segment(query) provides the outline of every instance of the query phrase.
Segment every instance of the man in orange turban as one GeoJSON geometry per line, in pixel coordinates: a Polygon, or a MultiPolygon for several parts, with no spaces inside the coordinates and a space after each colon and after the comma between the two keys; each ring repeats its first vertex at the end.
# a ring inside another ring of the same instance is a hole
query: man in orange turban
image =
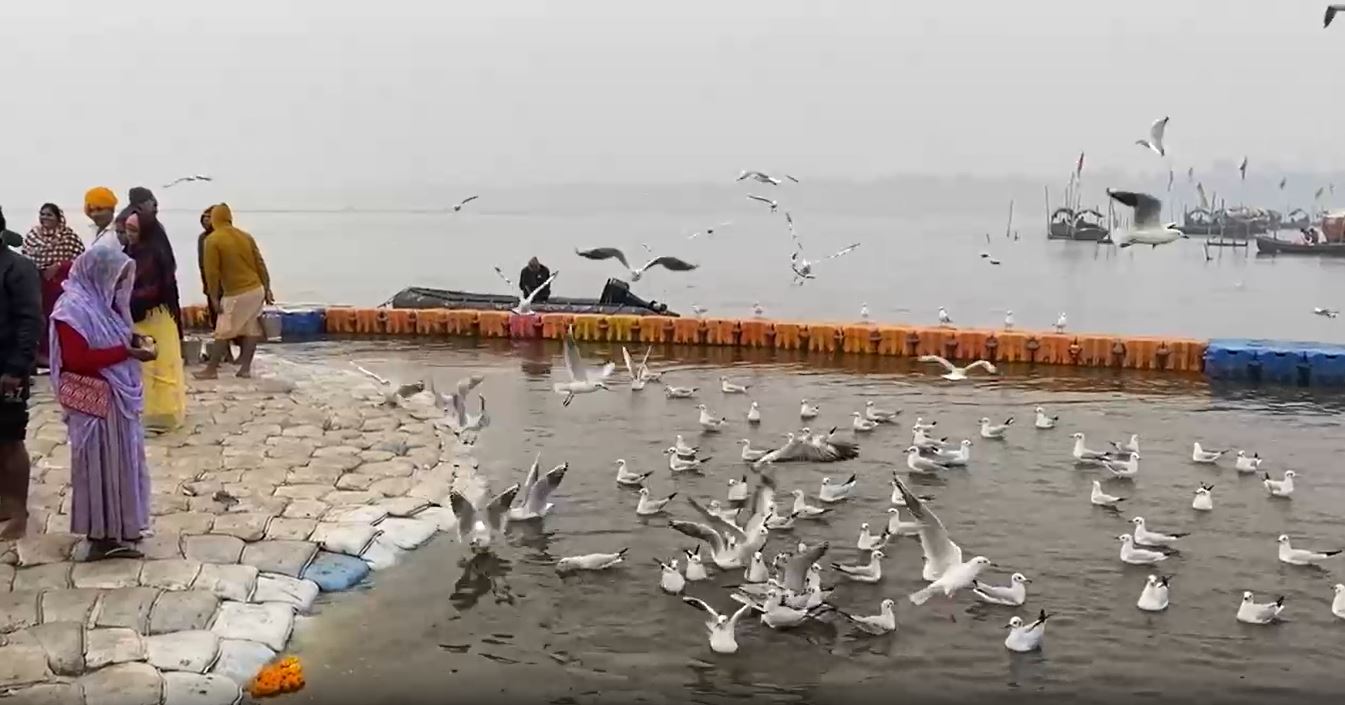
{"type": "Polygon", "coordinates": [[[86,192],[84,212],[94,225],[94,237],[90,248],[107,246],[121,249],[123,246],[112,226],[118,200],[114,192],[107,188],[102,186],[93,188],[86,192]]]}

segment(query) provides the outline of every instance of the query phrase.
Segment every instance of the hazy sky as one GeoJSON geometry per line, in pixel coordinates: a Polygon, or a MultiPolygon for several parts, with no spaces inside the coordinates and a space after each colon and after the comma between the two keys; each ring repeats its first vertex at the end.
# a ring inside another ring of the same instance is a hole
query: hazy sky
{"type": "Polygon", "coordinates": [[[225,4],[188,1],[13,0],[0,9],[4,116],[0,139],[0,203],[47,197],[74,199],[89,185],[159,184],[179,174],[205,171],[240,191],[357,193],[411,185],[486,187],[515,183],[719,181],[745,168],[785,170],[815,178],[869,178],[901,173],[1062,175],[1083,148],[1092,167],[1165,173],[1168,165],[1133,144],[1154,118],[1168,114],[1171,161],[1177,170],[1250,156],[1254,164],[1326,170],[1345,163],[1345,26],[1321,29],[1324,0],[1061,0],[922,2],[887,0],[685,0],[657,3],[640,0],[233,0],[225,4]]]}

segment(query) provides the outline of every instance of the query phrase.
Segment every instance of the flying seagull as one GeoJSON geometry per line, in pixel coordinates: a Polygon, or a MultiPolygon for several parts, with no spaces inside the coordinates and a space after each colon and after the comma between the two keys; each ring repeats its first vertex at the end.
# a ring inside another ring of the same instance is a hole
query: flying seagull
{"type": "Polygon", "coordinates": [[[452,207],[452,212],[460,212],[465,205],[479,198],[478,194],[466,198],[452,207]]]}
{"type": "Polygon", "coordinates": [[[210,182],[214,180],[211,176],[197,174],[199,175],[180,177],[167,184],[164,185],[163,188],[170,188],[182,183],[195,182],[210,182]]]}
{"type": "Polygon", "coordinates": [[[688,236],[688,239],[694,239],[702,235],[709,237],[713,236],[717,230],[724,228],[732,224],[732,221],[726,221],[711,228],[707,228],[701,231],[695,232],[688,236]]]}
{"type": "Polygon", "coordinates": [[[1239,169],[1241,176],[1241,180],[1245,181],[1246,172],[1248,164],[1248,160],[1245,156],[1240,165],[1239,169]]]}
{"type": "Polygon", "coordinates": [[[1338,12],[1345,11],[1345,4],[1331,4],[1333,5],[1328,5],[1325,11],[1323,28],[1329,27],[1338,12]]]}
{"type": "Polygon", "coordinates": [[[1136,244],[1149,244],[1155,248],[1159,245],[1168,243],[1187,236],[1173,223],[1162,225],[1159,220],[1162,212],[1162,203],[1159,199],[1144,193],[1121,191],[1114,191],[1108,188],[1107,193],[1113,199],[1133,209],[1134,213],[1133,224],[1131,228],[1113,236],[1113,241],[1123,248],[1136,244]]]}
{"type": "Polygon", "coordinates": [[[690,271],[696,269],[699,265],[689,263],[675,257],[667,256],[656,257],[638,268],[631,268],[623,252],[617,248],[602,247],[582,251],[577,249],[575,253],[582,257],[593,260],[601,260],[614,258],[629,270],[631,282],[637,282],[649,268],[660,266],[671,271],[690,271]]]}
{"type": "MultiPolygon", "coordinates": [[[[520,298],[518,305],[510,311],[519,315],[528,315],[533,313],[531,306],[534,299],[538,293],[546,289],[552,283],[559,273],[558,270],[551,273],[548,279],[534,289],[526,296],[520,298]]],[[[494,270],[500,278],[512,287],[516,286],[514,282],[496,265],[494,270]]]]}
{"type": "Polygon", "coordinates": [[[1148,139],[1140,139],[1136,141],[1136,144],[1143,146],[1155,152],[1160,156],[1166,156],[1163,140],[1166,127],[1170,118],[1166,116],[1155,121],[1150,128],[1150,135],[1148,139]]]}

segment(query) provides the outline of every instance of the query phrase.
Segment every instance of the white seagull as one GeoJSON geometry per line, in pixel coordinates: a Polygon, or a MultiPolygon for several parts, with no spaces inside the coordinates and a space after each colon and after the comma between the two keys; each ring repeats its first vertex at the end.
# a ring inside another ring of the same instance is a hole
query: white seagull
{"type": "Polygon", "coordinates": [[[1259,458],[1259,454],[1255,454],[1248,458],[1245,451],[1238,450],[1235,461],[1235,468],[1238,472],[1245,473],[1254,473],[1258,471],[1262,463],[1262,459],[1259,458]]]}
{"type": "Polygon", "coordinates": [[[1061,312],[1058,317],[1054,327],[1057,333],[1064,333],[1067,325],[1067,317],[1065,312],[1061,312]]]}
{"type": "Polygon", "coordinates": [[[906,508],[921,525],[919,535],[924,555],[924,566],[922,570],[922,578],[928,581],[935,581],[945,574],[951,567],[962,564],[962,549],[950,539],[942,522],[917,496],[911,493],[899,477],[894,476],[893,480],[905,501],[906,508]]]}
{"type": "Polygon", "coordinates": [[[1153,575],[1149,575],[1146,580],[1146,584],[1137,600],[1137,606],[1141,611],[1158,612],[1166,610],[1169,605],[1169,577],[1160,577],[1153,575]]]}
{"type": "Polygon", "coordinates": [[[685,577],[688,582],[698,582],[708,580],[708,574],[702,562],[700,555],[700,544],[697,544],[694,550],[685,550],[683,551],[687,558],[687,562],[685,572],[685,577]]]}
{"type": "Polygon", "coordinates": [[[728,488],[726,496],[727,501],[734,503],[740,503],[745,502],[748,498],[748,486],[746,480],[746,474],[741,479],[731,478],[728,481],[728,488]]]}
{"type": "Polygon", "coordinates": [[[920,454],[920,448],[916,446],[912,446],[907,449],[907,463],[908,467],[912,472],[921,473],[932,473],[948,469],[949,466],[939,461],[924,456],[920,454]]]}
{"type": "Polygon", "coordinates": [[[164,189],[171,188],[181,183],[202,182],[212,182],[213,180],[212,176],[198,174],[193,176],[180,177],[163,186],[164,189]]]}
{"type": "Polygon", "coordinates": [[[1060,416],[1047,416],[1043,407],[1039,406],[1035,408],[1035,417],[1034,424],[1035,428],[1043,430],[1051,429],[1055,428],[1060,416]]]}
{"type": "Polygon", "coordinates": [[[1121,542],[1120,558],[1122,562],[1133,565],[1149,565],[1168,559],[1167,554],[1160,552],[1135,547],[1133,537],[1129,534],[1120,534],[1117,539],[1121,542]]]}
{"type": "Polygon", "coordinates": [[[562,573],[580,571],[598,571],[605,570],[623,562],[624,557],[629,549],[623,548],[614,553],[597,553],[566,557],[561,558],[556,565],[556,571],[562,573]]]}
{"type": "MultiPolygon", "coordinates": [[[[538,293],[544,290],[555,280],[559,273],[558,270],[552,272],[548,278],[540,285],[535,288],[527,295],[520,298],[518,304],[510,310],[511,312],[518,315],[529,315],[533,313],[532,304],[538,293]]],[[[502,280],[503,280],[512,288],[516,286],[512,280],[502,271],[500,267],[496,266],[493,269],[502,280]]]]}
{"type": "Polygon", "coordinates": [[[952,324],[952,320],[945,308],[941,306],[938,310],[937,317],[940,326],[947,326],[952,324]]]}
{"type": "Polygon", "coordinates": [[[861,323],[866,324],[870,323],[870,313],[869,308],[866,302],[862,302],[859,314],[861,323]]]}
{"type": "Polygon", "coordinates": [[[853,491],[857,484],[857,476],[853,474],[843,482],[836,483],[829,477],[822,478],[818,496],[819,501],[831,504],[838,503],[848,498],[853,491]]]}
{"type": "Polygon", "coordinates": [[[810,405],[806,399],[801,400],[799,415],[801,419],[809,419],[816,418],[820,412],[820,406],[816,405],[810,405]]]}
{"type": "Polygon", "coordinates": [[[868,523],[864,521],[861,525],[858,537],[856,541],[856,549],[863,551],[869,551],[883,548],[889,541],[890,535],[886,530],[882,533],[877,535],[872,534],[868,523]]]}
{"type": "Polygon", "coordinates": [[[1136,144],[1151,150],[1160,156],[1166,156],[1165,147],[1163,143],[1164,133],[1170,117],[1166,116],[1154,121],[1151,125],[1148,139],[1137,139],[1136,144]]]}
{"type": "Polygon", "coordinates": [[[750,199],[761,202],[768,205],[771,213],[775,213],[779,209],[779,204],[776,200],[750,194],[746,195],[750,199]]]}
{"type": "Polygon", "coordinates": [[[456,384],[454,393],[442,394],[437,389],[435,378],[432,374],[429,381],[429,390],[435,406],[445,412],[445,417],[434,422],[435,427],[447,426],[463,443],[470,445],[476,443],[478,433],[489,426],[491,420],[486,408],[486,402],[483,396],[478,395],[479,410],[475,415],[468,412],[466,406],[467,394],[485,380],[483,375],[470,375],[459,380],[456,384]]]}
{"type": "Polygon", "coordinates": [[[1264,474],[1263,485],[1272,497],[1287,498],[1291,496],[1294,490],[1294,479],[1296,475],[1295,471],[1289,470],[1284,473],[1282,480],[1277,481],[1271,479],[1268,473],[1264,474]]]}
{"type": "Polygon", "coordinates": [[[946,380],[955,381],[967,380],[969,371],[982,367],[987,373],[994,375],[998,373],[997,368],[990,362],[983,360],[978,360],[964,367],[959,367],[954,365],[946,359],[937,355],[921,355],[917,360],[921,362],[931,362],[941,364],[948,372],[940,377],[946,380]]]}
{"type": "Polygon", "coordinates": [[[549,500],[550,496],[563,480],[568,469],[568,462],[558,465],[544,474],[539,473],[540,451],[526,476],[518,494],[523,498],[521,505],[510,509],[509,519],[513,521],[525,521],[543,519],[554,506],[549,500]]]}
{"type": "Polygon", "coordinates": [[[652,345],[647,349],[642,360],[639,365],[635,365],[626,347],[622,346],[623,359],[631,379],[631,389],[637,391],[642,390],[650,379],[647,375],[647,363],[649,356],[652,351],[652,345]]]}
{"type": "Polygon", "coordinates": [[[742,385],[733,383],[725,376],[721,376],[720,378],[722,394],[745,394],[750,387],[750,385],[742,385]]]}
{"type": "Polygon", "coordinates": [[[1227,450],[1220,450],[1208,451],[1202,448],[1199,442],[1193,442],[1192,462],[1203,464],[1214,464],[1227,450]]]}
{"type": "Polygon", "coordinates": [[[1003,326],[1005,330],[1013,330],[1015,326],[1015,322],[1014,315],[1012,310],[1007,310],[1004,319],[1003,326]]]}
{"type": "Polygon", "coordinates": [[[1139,434],[1132,434],[1127,442],[1123,443],[1118,443],[1113,441],[1109,442],[1116,450],[1118,454],[1131,454],[1140,452],[1139,434]]]}
{"type": "Polygon", "coordinates": [[[1236,617],[1239,622],[1257,625],[1269,624],[1277,620],[1284,608],[1284,597],[1280,596],[1272,603],[1265,603],[1259,604],[1254,601],[1254,594],[1250,591],[1245,591],[1238,609],[1236,617]]]}
{"type": "Polygon", "coordinates": [[[688,399],[693,398],[698,390],[698,387],[682,387],[669,385],[665,385],[665,396],[670,399],[688,399]]]}
{"type": "Polygon", "coordinates": [[[701,472],[701,468],[712,458],[710,457],[701,458],[687,457],[678,454],[675,448],[670,447],[665,452],[669,457],[669,469],[673,472],[686,472],[690,471],[701,472]]]}
{"type": "Polygon", "coordinates": [[[1137,546],[1160,547],[1171,547],[1180,539],[1189,535],[1189,533],[1164,533],[1148,530],[1144,517],[1136,516],[1130,521],[1134,526],[1133,541],[1137,546]]]}
{"type": "Polygon", "coordinates": [[[665,498],[661,499],[651,499],[648,487],[641,487],[639,493],[639,499],[637,503],[636,512],[637,516],[651,516],[663,513],[668,503],[677,496],[677,492],[673,492],[665,498]]]}
{"type": "Polygon", "coordinates": [[[1075,442],[1073,448],[1072,454],[1076,463],[1089,464],[1102,464],[1103,461],[1115,457],[1110,453],[1102,452],[1089,449],[1085,446],[1085,435],[1081,432],[1077,432],[1071,435],[1075,442]]]}
{"type": "Polygon", "coordinates": [[[981,570],[994,564],[985,556],[976,556],[970,561],[952,566],[938,579],[916,592],[909,595],[908,599],[917,606],[925,604],[931,597],[940,593],[950,598],[959,590],[971,587],[976,581],[981,570]]]}
{"type": "Polygon", "coordinates": [[[761,302],[754,302],[752,309],[754,318],[759,319],[764,318],[764,309],[760,303],[761,302]]]}
{"type": "Polygon", "coordinates": [[[852,413],[852,429],[856,432],[869,432],[874,430],[878,426],[878,422],[866,419],[861,412],[856,411],[852,413]]]}
{"type": "Polygon", "coordinates": [[[515,484],[488,501],[484,507],[478,509],[464,496],[456,491],[449,491],[449,505],[455,519],[457,536],[460,542],[467,543],[472,551],[479,553],[489,550],[496,535],[502,535],[507,526],[509,510],[519,490],[519,485],[515,484]]]}
{"type": "Polygon", "coordinates": [[[1212,493],[1213,485],[1202,483],[1195,491],[1192,506],[1193,509],[1199,511],[1213,511],[1212,493]]]}
{"type": "Polygon", "coordinates": [[[740,456],[743,461],[748,462],[754,462],[759,460],[766,455],[769,451],[752,448],[750,439],[743,439],[739,441],[743,447],[740,456]]]}
{"type": "Polygon", "coordinates": [[[1121,479],[1132,479],[1138,475],[1139,471],[1139,461],[1141,456],[1137,453],[1132,453],[1124,460],[1118,460],[1104,459],[1101,461],[1105,468],[1114,478],[1121,479]]]}
{"type": "Polygon", "coordinates": [[[761,421],[761,414],[758,402],[753,401],[751,404],[746,414],[747,420],[750,424],[759,424],[761,421]]]}
{"type": "Polygon", "coordinates": [[[1009,586],[998,586],[982,583],[978,581],[973,581],[973,593],[980,601],[991,604],[1009,606],[1020,606],[1025,603],[1027,595],[1026,584],[1032,581],[1020,573],[1014,573],[1011,577],[1009,586]]]}
{"type": "Polygon", "coordinates": [[[356,363],[352,363],[356,370],[373,380],[383,388],[384,402],[387,406],[399,406],[401,402],[425,390],[426,386],[424,380],[417,380],[409,382],[393,381],[383,377],[356,363]]]}
{"type": "Polygon", "coordinates": [[[1333,587],[1333,591],[1334,595],[1331,607],[1332,614],[1341,619],[1345,619],[1345,584],[1336,583],[1333,587]]]}
{"type": "Polygon", "coordinates": [[[616,481],[618,485],[628,487],[637,487],[642,486],[647,479],[653,474],[653,470],[646,473],[638,473],[631,471],[627,468],[627,461],[623,459],[616,460],[617,470],[617,476],[616,481]]]}
{"type": "Polygon", "coordinates": [[[952,466],[964,467],[968,465],[971,457],[971,450],[972,442],[964,438],[956,449],[950,451],[941,449],[937,450],[933,459],[937,462],[951,467],[952,466]]]}
{"type": "Polygon", "coordinates": [[[1155,248],[1160,245],[1169,243],[1188,236],[1174,223],[1161,224],[1162,204],[1161,200],[1148,194],[1128,191],[1115,191],[1108,189],[1107,193],[1113,199],[1133,209],[1133,222],[1131,227],[1112,234],[1113,241],[1121,248],[1126,248],[1136,244],[1148,244],[1155,248]]]}
{"type": "Polygon", "coordinates": [[[861,630],[874,635],[880,635],[890,633],[896,630],[897,625],[894,612],[895,602],[891,599],[885,599],[881,602],[879,614],[868,616],[858,616],[839,610],[835,611],[853,623],[861,630]]]}
{"type": "Polygon", "coordinates": [[[883,550],[873,550],[870,554],[870,559],[867,564],[847,565],[833,562],[832,567],[853,581],[865,583],[877,583],[882,579],[881,560],[884,555],[883,550]]]}
{"type": "Polygon", "coordinates": [[[861,243],[854,243],[834,253],[820,259],[815,262],[809,260],[804,257],[801,244],[795,235],[795,250],[791,257],[791,268],[798,284],[802,285],[806,280],[815,278],[813,271],[814,265],[846,255],[858,248],[861,243]]]}
{"type": "Polygon", "coordinates": [[[693,458],[699,451],[699,446],[691,446],[687,444],[681,434],[677,434],[674,442],[673,449],[677,455],[686,458],[693,458]]]}
{"type": "Polygon", "coordinates": [[[646,271],[654,267],[661,266],[670,271],[682,272],[695,270],[700,265],[692,264],[673,256],[661,256],[653,258],[638,268],[631,267],[621,249],[606,247],[600,247],[587,250],[576,250],[576,254],[582,257],[593,260],[602,260],[613,258],[628,270],[631,282],[638,282],[646,271]]]}
{"type": "Polygon", "coordinates": [[[993,424],[987,416],[980,419],[980,434],[982,438],[991,439],[1003,439],[1009,427],[1015,421],[1012,416],[1006,419],[1003,424],[993,424]]]}
{"type": "Polygon", "coordinates": [[[1005,648],[1018,653],[1028,653],[1040,649],[1044,637],[1046,620],[1050,617],[1043,608],[1036,620],[1026,626],[1020,617],[1015,616],[1005,625],[1010,631],[1004,642],[1005,648]]]}
{"type": "Polygon", "coordinates": [[[742,616],[754,608],[750,605],[743,605],[730,616],[720,614],[704,601],[694,597],[683,597],[683,601],[706,612],[708,618],[705,625],[709,633],[709,643],[712,651],[721,654],[735,654],[739,648],[736,639],[736,627],[742,616]]]}
{"type": "Polygon", "coordinates": [[[452,212],[460,212],[465,205],[479,198],[479,195],[473,195],[464,199],[452,207],[452,212]]]}
{"type": "Polygon", "coordinates": [[[890,410],[877,407],[874,402],[870,400],[865,402],[865,408],[864,413],[866,419],[880,423],[896,423],[896,417],[900,414],[900,410],[890,410]]]}
{"type": "Polygon", "coordinates": [[[1342,553],[1342,550],[1318,551],[1293,548],[1288,535],[1280,535],[1277,540],[1278,544],[1278,559],[1284,563],[1297,566],[1314,566],[1327,559],[1342,553]]]}
{"type": "Polygon", "coordinates": [[[594,392],[600,389],[608,390],[606,382],[615,369],[615,363],[609,361],[601,368],[591,369],[585,366],[571,331],[567,330],[563,343],[566,368],[570,381],[554,383],[553,388],[556,393],[564,396],[563,406],[568,407],[576,395],[594,392]]]}
{"type": "Polygon", "coordinates": [[[726,417],[713,417],[705,404],[698,405],[699,415],[698,422],[705,432],[719,432],[727,423],[726,417]]]}
{"type": "Polygon", "coordinates": [[[664,563],[655,558],[655,562],[659,565],[661,570],[660,581],[660,589],[666,593],[676,595],[681,593],[684,589],[687,581],[678,569],[678,560],[674,558],[668,563],[664,563]]]}
{"type": "Polygon", "coordinates": [[[772,185],[779,185],[782,183],[780,179],[772,177],[760,171],[750,170],[743,170],[735,181],[741,181],[747,179],[755,180],[755,181],[772,185]]]}
{"type": "Polygon", "coordinates": [[[1100,481],[1094,480],[1090,500],[1091,504],[1102,507],[1117,509],[1118,504],[1126,499],[1125,498],[1111,495],[1104,493],[1100,481]]]}
{"type": "Polygon", "coordinates": [[[805,519],[818,517],[831,510],[814,506],[807,503],[805,493],[801,490],[795,489],[791,493],[794,497],[794,502],[792,506],[791,513],[805,519]]]}
{"type": "Polygon", "coordinates": [[[886,528],[886,533],[892,536],[914,536],[918,534],[922,524],[918,522],[908,522],[902,521],[899,507],[893,506],[888,509],[889,516],[886,528]]]}

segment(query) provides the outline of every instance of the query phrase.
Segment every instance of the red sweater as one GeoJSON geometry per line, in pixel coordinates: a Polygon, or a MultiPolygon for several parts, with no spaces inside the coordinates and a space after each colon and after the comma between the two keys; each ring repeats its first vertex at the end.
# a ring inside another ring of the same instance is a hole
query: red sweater
{"type": "Polygon", "coordinates": [[[55,325],[61,348],[61,361],[63,369],[76,374],[88,376],[101,376],[101,370],[127,359],[129,354],[125,346],[96,349],[90,348],[85,338],[63,321],[56,321],[55,325]]]}

